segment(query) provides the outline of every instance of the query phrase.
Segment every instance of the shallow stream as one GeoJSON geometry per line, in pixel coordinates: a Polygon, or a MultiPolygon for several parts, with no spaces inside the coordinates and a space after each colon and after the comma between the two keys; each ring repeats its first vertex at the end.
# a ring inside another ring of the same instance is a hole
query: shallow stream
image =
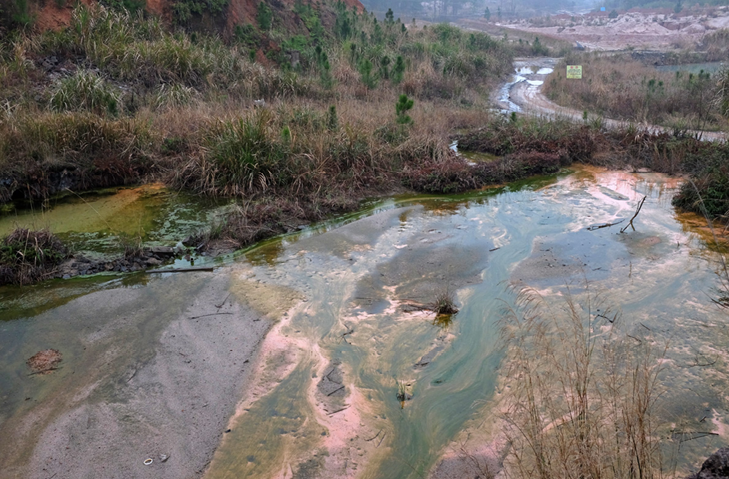
{"type": "MultiPolygon", "coordinates": [[[[661,410],[662,420],[679,432],[709,431],[720,435],[699,437],[681,444],[684,459],[692,464],[726,442],[726,387],[727,313],[710,302],[717,283],[718,255],[707,246],[705,233],[696,217],[676,214],[670,202],[678,181],[660,175],[611,172],[582,168],[572,172],[461,196],[396,198],[375,203],[361,213],[262,243],[225,263],[232,277],[229,294],[251,298],[250,284],[283,286],[299,292],[306,300],[286,313],[265,338],[258,370],[204,476],[210,478],[331,477],[426,478],[443,456],[448,457],[466,427],[474,427],[474,418],[489,417],[503,353],[499,338],[499,320],[513,297],[508,285],[523,284],[536,288],[543,296],[557,300],[569,284],[579,300],[587,285],[623,316],[625,330],[636,336],[649,329],[658,342],[667,341],[666,404],[661,410]],[[452,293],[461,312],[436,321],[432,313],[417,309],[442,293],[452,293]],[[632,229],[619,233],[644,195],[648,197],[632,229]],[[591,230],[587,227],[621,220],[621,225],[591,230]]],[[[67,316],[79,297],[104,288],[136,288],[156,304],[176,305],[185,294],[192,294],[206,278],[150,278],[138,275],[110,281],[102,278],[52,282],[32,288],[0,290],[0,372],[0,422],[27,409],[21,397],[39,395],[21,372],[29,352],[41,346],[40,333],[56,340],[72,364],[82,347],[65,328],[78,321],[67,316]]],[[[153,343],[157,329],[150,327],[146,332],[153,343]]]]}

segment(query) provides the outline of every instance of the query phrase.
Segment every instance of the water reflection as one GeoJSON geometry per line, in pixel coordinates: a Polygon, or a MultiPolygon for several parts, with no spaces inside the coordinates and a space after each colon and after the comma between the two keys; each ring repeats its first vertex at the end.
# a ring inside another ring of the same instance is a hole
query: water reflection
{"type": "MultiPolygon", "coordinates": [[[[535,179],[472,194],[443,197],[400,197],[371,204],[367,210],[265,242],[241,254],[226,270],[233,277],[229,292],[250,302],[265,300],[261,287],[295,290],[307,299],[289,311],[288,303],[278,308],[287,312],[262,344],[263,355],[251,388],[241,402],[207,472],[207,478],[340,477],[413,478],[427,476],[438,459],[469,432],[487,429],[483,419],[496,415],[493,405],[503,353],[499,337],[499,319],[512,298],[507,285],[520,279],[557,304],[569,283],[577,299],[589,289],[602,291],[606,302],[622,313],[625,330],[635,337],[669,342],[668,367],[662,379],[672,399],[660,416],[681,431],[715,430],[721,436],[704,436],[682,443],[682,454],[690,461],[729,439],[725,433],[727,407],[722,392],[729,384],[726,371],[728,335],[724,334],[725,313],[714,306],[706,292],[718,284],[711,265],[717,256],[708,249],[695,223],[674,211],[669,200],[678,183],[673,179],[648,173],[607,172],[594,168],[579,168],[570,174],[535,179]],[[428,303],[443,286],[453,288],[460,311],[456,319],[405,306],[412,303],[428,303]],[[643,195],[648,197],[632,232],[620,234],[618,226],[588,232],[587,226],[630,216],[643,195]],[[402,406],[397,389],[404,382],[412,398],[402,406]]],[[[6,319],[54,314],[60,303],[98,288],[125,286],[99,279],[97,283],[49,283],[25,294],[7,289],[0,293],[6,319]]],[[[181,305],[203,280],[188,277],[175,280],[181,305]]],[[[162,293],[128,277],[126,286],[143,288],[150,303],[162,293]]],[[[16,329],[30,328],[21,322],[11,322],[16,329]]]]}

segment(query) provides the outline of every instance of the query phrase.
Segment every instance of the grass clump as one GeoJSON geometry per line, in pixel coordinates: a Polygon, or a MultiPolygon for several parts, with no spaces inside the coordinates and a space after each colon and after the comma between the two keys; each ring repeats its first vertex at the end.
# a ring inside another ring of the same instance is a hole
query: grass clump
{"type": "Polygon", "coordinates": [[[433,302],[429,305],[429,309],[436,313],[436,315],[454,315],[458,313],[458,309],[455,304],[454,294],[447,289],[437,294],[437,295],[433,302]]]}
{"type": "Polygon", "coordinates": [[[12,122],[0,122],[0,164],[7,179],[0,187],[0,200],[7,201],[19,195],[25,195],[31,198],[46,198],[67,188],[78,190],[137,182],[154,168],[145,153],[149,151],[150,125],[140,119],[112,119],[99,116],[89,112],[69,112],[63,113],[43,112],[32,114],[24,112],[15,115],[12,122]]]}
{"type": "Polygon", "coordinates": [[[33,283],[51,277],[55,272],[56,267],[67,257],[67,249],[59,239],[47,230],[32,231],[24,228],[18,228],[0,241],[0,285],[9,284],[23,285],[33,283]]]}
{"type": "Polygon", "coordinates": [[[243,196],[254,191],[265,192],[268,188],[283,184],[287,179],[287,165],[285,161],[288,153],[284,147],[288,140],[274,141],[271,126],[271,116],[267,110],[261,110],[250,117],[223,123],[218,131],[211,134],[209,159],[214,171],[207,176],[213,183],[210,187],[219,194],[226,196],[243,196]]]}
{"type": "Polygon", "coordinates": [[[60,112],[67,111],[90,111],[100,115],[108,114],[114,116],[118,115],[122,107],[121,95],[97,74],[89,71],[80,70],[73,75],[60,80],[51,94],[50,103],[52,110],[60,112]]]}

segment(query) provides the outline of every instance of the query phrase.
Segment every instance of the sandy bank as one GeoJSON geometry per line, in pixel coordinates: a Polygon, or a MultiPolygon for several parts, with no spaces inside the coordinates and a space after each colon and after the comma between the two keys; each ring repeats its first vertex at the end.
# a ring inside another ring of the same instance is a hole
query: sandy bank
{"type": "MultiPolygon", "coordinates": [[[[6,478],[191,478],[201,476],[226,430],[226,425],[244,391],[261,342],[274,320],[266,315],[266,301],[249,301],[234,291],[246,287],[245,281],[235,280],[225,269],[211,273],[183,275],[155,280],[143,287],[114,289],[90,294],[34,318],[23,343],[9,353],[19,361],[40,341],[55,344],[64,353],[63,368],[44,378],[20,376],[19,381],[36,382],[20,386],[33,397],[22,402],[0,427],[0,468],[6,478]],[[69,326],[57,333],[59,320],[69,326]],[[152,465],[143,465],[146,458],[153,458],[152,465]],[[163,463],[159,455],[169,456],[163,463]]],[[[283,289],[269,290],[264,287],[256,289],[257,297],[278,296],[268,304],[285,304],[293,299],[283,289]]]]}

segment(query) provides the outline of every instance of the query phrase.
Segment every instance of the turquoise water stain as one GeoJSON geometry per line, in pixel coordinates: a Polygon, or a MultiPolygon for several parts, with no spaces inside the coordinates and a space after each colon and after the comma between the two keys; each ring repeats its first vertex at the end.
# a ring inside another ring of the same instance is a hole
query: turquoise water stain
{"type": "MultiPolygon", "coordinates": [[[[512,297],[507,286],[520,280],[550,298],[558,298],[566,286],[588,283],[621,311],[628,332],[649,329],[669,341],[668,357],[674,366],[661,377],[669,391],[670,405],[661,411],[662,418],[684,432],[709,428],[711,418],[726,424],[727,406],[721,392],[728,383],[723,352],[729,345],[729,336],[722,333],[727,314],[712,305],[709,293],[717,284],[715,256],[697,231],[672,209],[670,200],[678,184],[659,175],[614,174],[586,168],[551,177],[538,178],[495,189],[454,196],[406,196],[371,202],[361,211],[268,240],[222,261],[232,268],[242,268],[258,280],[295,289],[307,298],[268,340],[290,341],[298,355],[287,373],[273,382],[266,393],[254,399],[233,421],[206,475],[210,478],[234,477],[269,478],[282,471],[319,474],[323,477],[424,478],[471,419],[488,416],[503,358],[498,323],[512,297]],[[344,424],[337,414],[329,417],[313,394],[320,379],[316,372],[329,361],[341,363],[346,393],[342,400],[360,413],[359,421],[344,424]],[[404,302],[427,303],[444,287],[453,292],[460,311],[445,328],[433,323],[433,315],[403,311],[404,302]],[[588,226],[630,217],[643,194],[648,197],[632,232],[619,235],[619,226],[587,232],[588,226]],[[398,380],[408,384],[413,397],[402,405],[397,398],[398,380]],[[326,449],[338,436],[350,448],[326,449]],[[718,361],[716,368],[697,367],[706,358],[718,361]],[[424,356],[432,359],[417,367],[424,356]]],[[[39,316],[50,317],[71,299],[101,288],[135,287],[152,293],[154,285],[138,279],[108,281],[103,279],[49,284],[32,289],[0,290],[0,317],[15,330],[39,316]]],[[[728,439],[717,435],[683,443],[682,452],[691,463],[728,439]]],[[[192,292],[198,280],[190,277],[183,286],[192,292]]],[[[165,226],[149,229],[151,238],[165,226]]],[[[146,224],[164,224],[151,219],[146,224]]]]}
{"type": "MultiPolygon", "coordinates": [[[[343,467],[332,457],[326,457],[323,477],[424,478],[470,420],[494,413],[484,409],[494,392],[502,359],[498,322],[511,298],[507,285],[520,281],[558,299],[569,283],[578,297],[585,280],[621,310],[628,330],[650,328],[674,339],[668,356],[679,365],[691,364],[694,352],[724,347],[729,338],[709,334],[690,319],[698,314],[711,322],[722,321],[724,313],[712,307],[706,293],[718,280],[704,255],[706,244],[691,230],[686,230],[669,203],[678,183],[656,175],[636,175],[580,169],[570,175],[532,180],[499,189],[459,196],[398,198],[379,206],[375,215],[313,235],[301,234],[248,252],[256,275],[295,287],[308,294],[307,308],[295,314],[281,334],[317,344],[326,359],[342,362],[346,379],[366,402],[352,405],[372,412],[352,441],[380,430],[388,432],[380,448],[343,456],[358,461],[357,469],[343,467]],[[430,317],[412,316],[393,306],[399,300],[427,302],[442,285],[450,285],[461,309],[445,333],[430,317]],[[631,217],[641,196],[649,196],[632,233],[619,234],[619,226],[588,232],[586,226],[631,217]],[[399,380],[410,384],[413,398],[402,406],[397,397],[399,380]],[[441,348],[435,358],[421,369],[413,366],[435,347],[441,348]],[[355,331],[343,342],[340,335],[351,328],[355,331]]],[[[726,406],[708,385],[708,370],[678,367],[663,375],[674,407],[664,410],[664,420],[677,422],[683,430],[699,430],[706,407],[722,418],[726,406]],[[687,387],[707,400],[703,405],[686,396],[687,387]]],[[[278,458],[270,468],[242,469],[240,459],[247,449],[230,436],[222,445],[206,477],[272,477],[270,472],[283,470],[278,458]]],[[[683,466],[716,448],[724,439],[707,437],[682,444],[683,466]]],[[[247,443],[256,443],[264,418],[252,409],[234,422],[247,443]]],[[[285,457],[290,471],[313,457],[282,443],[276,457],[285,457]]],[[[271,394],[255,401],[256,411],[293,393],[279,385],[271,394]]],[[[299,393],[318,381],[314,377],[300,385],[299,393]]],[[[316,414],[310,413],[308,421],[316,421],[316,414]]]]}

